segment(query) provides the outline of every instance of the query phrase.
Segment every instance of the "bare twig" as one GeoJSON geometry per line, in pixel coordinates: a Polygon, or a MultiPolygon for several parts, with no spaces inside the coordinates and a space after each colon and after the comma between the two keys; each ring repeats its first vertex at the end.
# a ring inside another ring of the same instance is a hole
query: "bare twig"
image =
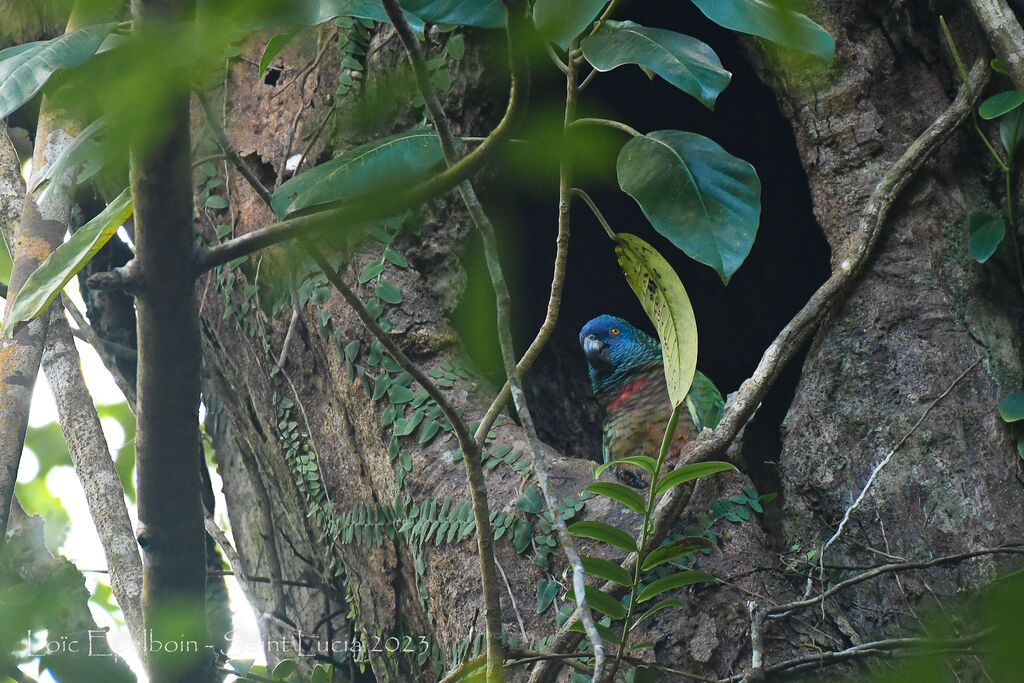
{"type": "Polygon", "coordinates": [[[926,407],[921,416],[874,468],[860,493],[851,505],[847,508],[837,529],[830,539],[822,546],[819,557],[822,575],[824,571],[823,561],[826,550],[840,537],[853,512],[857,509],[866,496],[878,475],[895,454],[924,421],[930,412],[942,399],[946,397],[967,374],[981,363],[982,358],[979,358],[965,370],[937,397],[926,407]]]}
{"type": "Polygon", "coordinates": [[[974,550],[918,562],[893,563],[881,565],[838,583],[831,588],[813,597],[770,607],[766,610],[769,618],[778,619],[788,615],[792,611],[819,604],[838,592],[852,586],[885,574],[932,567],[995,554],[1024,554],[1024,546],[1010,545],[974,550]]]}

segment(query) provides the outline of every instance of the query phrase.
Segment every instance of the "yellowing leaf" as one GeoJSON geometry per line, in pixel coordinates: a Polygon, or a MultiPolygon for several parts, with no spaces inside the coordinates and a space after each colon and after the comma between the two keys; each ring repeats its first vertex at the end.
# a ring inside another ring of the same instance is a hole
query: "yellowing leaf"
{"type": "Polygon", "coordinates": [[[692,307],[685,289],[674,270],[653,247],[635,235],[618,232],[616,252],[621,267],[628,282],[640,300],[645,311],[655,326],[661,341],[668,392],[673,406],[678,406],[685,400],[696,370],[697,346],[697,327],[692,307]]]}
{"type": "Polygon", "coordinates": [[[108,240],[133,212],[133,204],[130,188],[127,188],[98,215],[76,231],[69,241],[58,247],[29,277],[22,288],[17,292],[8,317],[4,322],[3,332],[8,337],[17,323],[31,319],[43,312],[64,287],[108,240]]]}

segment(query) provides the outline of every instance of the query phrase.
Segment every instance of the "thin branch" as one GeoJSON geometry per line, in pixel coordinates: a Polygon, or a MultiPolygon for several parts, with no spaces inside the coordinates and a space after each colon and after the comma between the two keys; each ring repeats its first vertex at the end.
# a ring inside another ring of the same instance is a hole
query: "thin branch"
{"type": "Polygon", "coordinates": [[[936,398],[926,407],[921,416],[874,468],[860,493],[851,505],[847,508],[837,529],[830,539],[822,546],[819,556],[821,560],[821,572],[824,572],[823,558],[826,551],[840,536],[844,530],[852,514],[859,506],[866,496],[880,472],[907,440],[920,426],[934,407],[954,389],[961,380],[982,362],[982,358],[979,358],[965,370],[936,398]]]}
{"type": "Polygon", "coordinates": [[[572,188],[572,194],[579,197],[585,202],[604,229],[607,235],[614,241],[616,240],[616,234],[600,210],[586,192],[579,188],[572,188]]]}
{"type": "MultiPolygon", "coordinates": [[[[913,637],[889,639],[860,644],[841,651],[825,652],[787,660],[764,668],[764,674],[774,674],[786,671],[795,671],[810,668],[816,669],[828,664],[869,656],[884,654],[895,654],[900,650],[922,647],[928,647],[955,652],[962,652],[965,648],[975,645],[985,637],[986,632],[958,638],[940,639],[913,637]]],[[[747,674],[738,674],[731,677],[721,679],[716,683],[736,683],[746,679],[747,674]]]]}
{"type": "Polygon", "coordinates": [[[47,341],[42,357],[42,365],[56,400],[60,425],[79,480],[85,493],[90,515],[96,527],[110,571],[110,585],[140,656],[145,662],[143,617],[141,601],[143,568],[130,517],[124,499],[124,490],[117,472],[92,398],[82,376],[81,361],[60,305],[56,303],[46,315],[51,316],[47,341]]]}
{"type": "Polygon", "coordinates": [[[631,135],[633,137],[639,137],[643,135],[639,131],[624,123],[610,119],[598,118],[580,118],[573,122],[570,127],[579,127],[587,125],[595,125],[609,127],[631,135]]]}
{"type": "MultiPolygon", "coordinates": [[[[605,658],[604,645],[586,601],[583,567],[558,506],[558,499],[548,478],[543,451],[523,389],[511,336],[511,296],[500,264],[494,228],[477,196],[472,183],[467,179],[457,188],[482,239],[486,263],[496,298],[498,338],[505,372],[514,404],[532,452],[535,472],[549,512],[553,518],[557,538],[573,569],[573,581],[577,610],[594,650],[593,680],[601,680],[605,658]]],[[[412,65],[419,89],[433,121],[449,169],[458,163],[450,123],[432,86],[420,46],[399,7],[397,0],[382,0],[386,11],[394,24],[412,65]]],[[[500,633],[500,620],[496,630],[489,620],[494,616],[489,608],[485,615],[488,620],[488,680],[501,680],[500,671],[495,670],[501,660],[501,645],[491,642],[496,633],[500,633]]],[[[575,115],[576,93],[576,64],[570,61],[567,72],[566,126],[575,115]]],[[[560,171],[561,199],[565,200],[570,176],[564,163],[560,171]]],[[[489,428],[479,427],[476,440],[480,446],[489,428]]],[[[510,26],[513,20],[512,4],[507,6],[510,26]]],[[[567,230],[568,218],[566,213],[564,224],[567,230]]]]}
{"type": "MultiPolygon", "coordinates": [[[[741,385],[735,401],[726,410],[717,429],[703,432],[677,467],[718,458],[722,456],[786,366],[818,327],[826,314],[841,298],[865,266],[879,237],[893,203],[924,163],[967,117],[974,103],[968,96],[966,88],[962,88],[952,104],[914,141],[883,175],[863,211],[847,253],[828,280],[820,286],[807,303],[782,330],[767,349],[752,376],[741,385]]],[[[687,487],[677,487],[666,495],[656,510],[653,546],[660,543],[679,516],[688,499],[687,487]]],[[[575,646],[580,636],[563,625],[548,647],[552,652],[562,652],[575,646]]],[[[557,671],[546,663],[540,663],[534,669],[530,683],[551,683],[557,671]]],[[[979,58],[971,68],[971,80],[975,85],[986,77],[987,62],[979,58]]],[[[607,582],[600,588],[614,596],[623,594],[624,589],[617,584],[607,582]]],[[[635,569],[636,555],[631,553],[622,565],[628,571],[635,569]]]]}
{"type": "Polygon", "coordinates": [[[271,194],[258,178],[248,164],[244,162],[229,140],[223,128],[212,110],[209,100],[201,90],[195,89],[194,93],[202,111],[207,124],[215,140],[225,156],[243,176],[264,202],[270,206],[271,194]]]}
{"type": "Polygon", "coordinates": [[[894,563],[884,564],[840,582],[836,584],[831,588],[813,597],[770,607],[766,610],[768,618],[777,619],[785,616],[790,612],[819,604],[838,592],[852,586],[885,574],[932,567],[995,554],[1019,554],[1024,555],[1024,547],[1011,545],[969,551],[918,562],[894,563]]]}
{"type": "MultiPolygon", "coordinates": [[[[543,472],[543,462],[539,444],[522,391],[511,342],[509,318],[510,298],[497,258],[497,249],[493,226],[487,217],[470,181],[466,177],[457,188],[469,213],[482,238],[485,256],[497,300],[498,335],[506,373],[518,411],[532,449],[539,480],[543,472]]],[[[418,88],[433,122],[449,172],[459,164],[450,122],[433,87],[420,44],[404,16],[397,0],[382,0],[383,6],[396,30],[411,64],[418,88]]],[[[480,557],[485,604],[487,647],[486,681],[503,681],[504,646],[501,642],[502,625],[500,605],[494,571],[496,564],[492,548],[485,549],[481,542],[480,557]]],[[[465,459],[472,489],[482,488],[474,497],[481,497],[486,507],[486,486],[479,460],[471,464],[467,455],[465,459]]],[[[520,0],[505,3],[510,40],[510,52],[515,49],[511,44],[514,27],[522,23],[525,3],[520,0]]],[[[599,640],[595,646],[599,665],[603,655],[599,640]]],[[[548,501],[558,527],[559,517],[557,506],[551,508],[548,501]]],[[[476,449],[482,448],[482,439],[474,439],[476,449]]],[[[482,538],[485,534],[484,529],[478,526],[478,533],[482,538]]],[[[528,89],[528,81],[522,81],[523,90],[528,89]]],[[[565,526],[562,520],[559,537],[565,526]]],[[[545,496],[550,499],[550,492],[545,490],[545,496]]]]}
{"type": "MultiPolygon", "coordinates": [[[[244,573],[239,555],[225,533],[220,527],[208,511],[204,517],[204,527],[207,533],[217,542],[227,559],[229,566],[233,569],[229,574],[236,577],[240,583],[244,584],[249,580],[244,573]]],[[[213,572],[208,572],[207,575],[213,575],[213,572]]],[[[222,573],[218,572],[219,575],[228,575],[222,573]]]]}

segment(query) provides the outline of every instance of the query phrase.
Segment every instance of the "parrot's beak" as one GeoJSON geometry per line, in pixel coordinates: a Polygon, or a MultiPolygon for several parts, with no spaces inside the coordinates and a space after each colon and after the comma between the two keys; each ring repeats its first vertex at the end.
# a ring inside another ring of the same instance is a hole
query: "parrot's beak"
{"type": "Polygon", "coordinates": [[[598,339],[596,336],[591,335],[583,339],[583,349],[585,356],[590,364],[594,366],[607,365],[611,364],[610,354],[610,350],[607,344],[598,339]]]}

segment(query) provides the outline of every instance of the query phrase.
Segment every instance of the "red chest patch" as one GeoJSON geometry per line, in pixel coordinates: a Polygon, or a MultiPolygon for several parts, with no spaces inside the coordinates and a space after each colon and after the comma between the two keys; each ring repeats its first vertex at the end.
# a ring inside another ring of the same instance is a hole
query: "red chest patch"
{"type": "Polygon", "coordinates": [[[642,386],[646,383],[648,378],[644,377],[627,383],[619,395],[607,405],[606,411],[612,411],[618,408],[632,396],[636,394],[642,386]]]}

